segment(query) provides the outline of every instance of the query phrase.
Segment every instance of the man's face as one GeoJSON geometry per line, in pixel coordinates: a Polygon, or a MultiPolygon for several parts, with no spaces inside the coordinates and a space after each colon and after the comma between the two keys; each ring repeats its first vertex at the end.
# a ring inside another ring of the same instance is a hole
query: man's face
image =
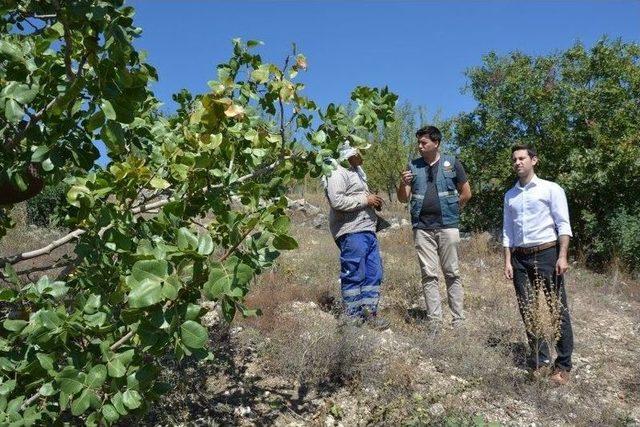
{"type": "Polygon", "coordinates": [[[432,140],[427,136],[423,134],[418,140],[418,148],[421,155],[425,155],[434,154],[438,149],[439,143],[432,140]]]}
{"type": "Polygon", "coordinates": [[[348,161],[351,166],[355,168],[356,167],[362,165],[363,161],[363,160],[360,154],[358,153],[348,158],[348,161]]]}
{"type": "Polygon", "coordinates": [[[528,151],[523,149],[524,150],[518,150],[512,153],[512,162],[513,168],[516,173],[518,177],[524,177],[528,176],[533,170],[538,161],[538,157],[530,157],[528,151]]]}

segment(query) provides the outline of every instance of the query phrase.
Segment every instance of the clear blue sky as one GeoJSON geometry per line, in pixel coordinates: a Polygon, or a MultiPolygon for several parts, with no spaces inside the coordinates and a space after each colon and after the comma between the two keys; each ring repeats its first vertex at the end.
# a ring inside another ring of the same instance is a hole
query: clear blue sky
{"type": "Polygon", "coordinates": [[[259,50],[265,60],[281,64],[294,41],[308,59],[310,69],[299,78],[307,84],[306,94],[323,106],[330,102],[347,102],[350,91],[357,85],[388,86],[404,100],[426,107],[430,115],[439,109],[445,117],[473,109],[474,101],[470,95],[460,93],[466,82],[464,70],[480,63],[482,56],[490,51],[505,53],[515,50],[537,55],[566,49],[579,40],[589,47],[603,35],[640,43],[640,1],[300,1],[175,1],[135,0],[127,2],[136,8],[135,23],[144,30],[136,45],[149,53],[148,61],[157,67],[161,79],[153,88],[168,112],[176,109],[170,95],[184,87],[196,93],[207,91],[206,81],[216,79],[215,65],[226,60],[231,54],[231,38],[256,39],[266,43],[259,50]]]}

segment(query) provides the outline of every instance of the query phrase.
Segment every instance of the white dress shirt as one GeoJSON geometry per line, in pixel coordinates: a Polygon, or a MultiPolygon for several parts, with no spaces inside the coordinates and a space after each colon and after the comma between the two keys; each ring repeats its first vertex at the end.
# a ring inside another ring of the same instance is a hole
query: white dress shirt
{"type": "Polygon", "coordinates": [[[508,190],[504,197],[503,220],[503,247],[531,247],[557,240],[559,235],[565,235],[572,236],[567,202],[564,190],[556,183],[541,179],[534,175],[531,181],[522,188],[518,179],[514,187],[508,190]]]}

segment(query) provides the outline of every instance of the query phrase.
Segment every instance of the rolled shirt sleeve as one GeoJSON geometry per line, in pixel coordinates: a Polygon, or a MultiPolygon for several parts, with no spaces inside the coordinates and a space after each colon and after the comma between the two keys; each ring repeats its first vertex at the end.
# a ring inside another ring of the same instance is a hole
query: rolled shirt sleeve
{"type": "Polygon", "coordinates": [[[563,235],[572,236],[567,199],[564,190],[558,184],[554,184],[551,189],[551,206],[550,206],[556,229],[558,236],[563,235]]]}

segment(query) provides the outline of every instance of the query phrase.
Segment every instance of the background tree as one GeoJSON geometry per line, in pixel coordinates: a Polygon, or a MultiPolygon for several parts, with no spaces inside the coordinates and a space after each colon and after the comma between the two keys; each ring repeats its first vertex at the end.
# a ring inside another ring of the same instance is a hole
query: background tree
{"type": "Polygon", "coordinates": [[[615,253],[626,260],[630,267],[639,260],[637,253],[627,248],[639,248],[640,241],[637,233],[632,234],[633,227],[620,229],[620,224],[638,224],[640,212],[638,198],[632,196],[640,191],[640,53],[639,44],[603,39],[588,51],[580,42],[562,53],[538,57],[531,57],[518,52],[503,57],[492,53],[483,58],[483,65],[468,70],[469,89],[479,104],[476,109],[455,119],[455,141],[461,150],[461,157],[471,176],[474,196],[466,215],[467,224],[475,229],[497,229],[502,223],[501,215],[503,194],[515,181],[510,165],[510,146],[516,143],[532,144],[538,149],[541,160],[536,170],[540,177],[558,182],[567,192],[577,249],[596,265],[601,265],[615,253]]]}
{"type": "Polygon", "coordinates": [[[159,115],[147,82],[155,73],[130,46],[131,38],[141,32],[132,26],[133,9],[119,1],[37,2],[25,0],[3,4],[1,43],[4,121],[0,168],[11,184],[25,189],[24,166],[39,163],[48,185],[64,180],[69,189],[59,214],[73,232],[36,250],[0,258],[3,278],[11,284],[0,289],[3,317],[0,333],[0,424],[30,425],[67,421],[89,425],[112,424],[125,415],[142,413],[168,386],[158,382],[159,359],[169,353],[177,357],[215,357],[206,348],[209,335],[199,321],[206,311],[200,304],[202,300],[215,301],[228,321],[237,314],[256,314],[243,303],[253,277],[271,265],[281,250],[298,247],[288,234],[287,201],[285,194],[292,179],[332,172],[324,158],[336,155],[338,144],[347,139],[356,147],[365,143],[358,135],[374,131],[382,122],[392,120],[396,96],[386,89],[356,88],[351,97],[357,108],[352,116],[343,107],[332,104],[322,110],[299,93],[303,85],[294,80],[307,66],[306,58],[294,50],[279,68],[252,52],[259,42],[234,40],[231,60],[218,66],[216,80],[209,82],[210,92],[195,96],[180,93],[181,107],[171,119],[159,115]],[[68,266],[56,279],[43,276],[35,284],[20,281],[19,262],[37,257],[74,241],[73,257],[54,261],[68,266]],[[92,170],[98,137],[106,144],[109,161],[107,167],[92,170]]]}
{"type": "Polygon", "coordinates": [[[392,124],[377,131],[371,147],[364,152],[368,180],[370,187],[373,191],[380,191],[386,193],[389,200],[393,200],[401,171],[405,168],[409,157],[413,152],[413,144],[415,128],[415,110],[410,104],[406,103],[401,106],[396,107],[394,111],[395,120],[392,124]]]}
{"type": "Polygon", "coordinates": [[[455,152],[455,145],[451,145],[451,121],[441,119],[439,112],[429,118],[426,108],[421,106],[415,107],[407,102],[400,106],[396,106],[394,113],[394,121],[387,126],[381,127],[372,135],[373,141],[372,146],[362,154],[366,160],[366,168],[369,186],[374,191],[384,192],[390,200],[394,200],[396,189],[400,179],[400,173],[405,170],[408,162],[418,156],[415,133],[418,128],[427,124],[436,125],[443,133],[443,151],[455,152]]]}

